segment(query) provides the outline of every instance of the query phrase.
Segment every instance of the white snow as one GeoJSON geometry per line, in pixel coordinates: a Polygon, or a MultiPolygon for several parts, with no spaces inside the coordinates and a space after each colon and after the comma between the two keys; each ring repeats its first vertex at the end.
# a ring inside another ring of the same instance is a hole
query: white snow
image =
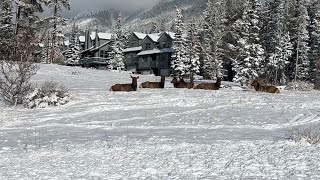
{"type": "MultiPolygon", "coordinates": [[[[111,85],[118,83],[128,83],[132,81],[128,72],[108,71],[51,65],[40,65],[41,69],[33,79],[34,83],[40,84],[46,81],[54,81],[69,88],[71,97],[70,102],[62,106],[31,110],[20,107],[11,108],[0,105],[0,179],[191,179],[320,179],[320,146],[296,143],[286,139],[293,126],[310,126],[320,122],[320,93],[316,91],[301,92],[291,91],[283,91],[279,94],[258,93],[252,90],[243,91],[237,84],[223,82],[224,88],[217,91],[174,89],[170,83],[170,78],[166,79],[165,89],[140,89],[136,92],[109,92],[111,85]]],[[[146,81],[160,81],[160,77],[150,76],[140,76],[138,83],[146,81]]]]}
{"type": "Polygon", "coordinates": [[[147,34],[136,32],[133,33],[138,37],[138,38],[142,40],[143,39],[147,36],[147,34]]]}
{"type": "Polygon", "coordinates": [[[152,54],[156,54],[169,52],[173,52],[175,51],[171,48],[165,48],[163,49],[155,49],[151,50],[143,51],[137,54],[137,56],[148,55],[152,54]]]}

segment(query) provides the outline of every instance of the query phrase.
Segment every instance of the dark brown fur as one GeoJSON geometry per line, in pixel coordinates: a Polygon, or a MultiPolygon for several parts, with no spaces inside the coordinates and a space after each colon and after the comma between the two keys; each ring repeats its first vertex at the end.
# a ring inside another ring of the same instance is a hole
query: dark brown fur
{"type": "Polygon", "coordinates": [[[130,84],[119,84],[113,85],[110,89],[110,91],[123,91],[127,92],[132,91],[136,91],[137,89],[137,79],[140,77],[134,77],[130,76],[132,79],[132,83],[130,84]]]}
{"type": "Polygon", "coordinates": [[[219,90],[220,88],[222,79],[219,77],[217,77],[217,82],[215,83],[202,83],[196,86],[195,89],[199,89],[210,90],[219,90]]]}
{"type": "Polygon", "coordinates": [[[259,82],[260,81],[254,80],[251,84],[254,88],[257,92],[258,91],[270,93],[280,93],[280,90],[274,86],[261,86],[259,82]]]}
{"type": "Polygon", "coordinates": [[[162,88],[162,89],[164,88],[165,80],[165,76],[161,76],[161,81],[159,82],[152,82],[146,81],[148,82],[141,83],[139,87],[142,88],[162,88]]]}
{"type": "Polygon", "coordinates": [[[189,82],[185,82],[181,77],[179,82],[175,76],[171,82],[172,83],[173,83],[175,88],[186,88],[190,89],[194,88],[194,83],[189,82]]]}

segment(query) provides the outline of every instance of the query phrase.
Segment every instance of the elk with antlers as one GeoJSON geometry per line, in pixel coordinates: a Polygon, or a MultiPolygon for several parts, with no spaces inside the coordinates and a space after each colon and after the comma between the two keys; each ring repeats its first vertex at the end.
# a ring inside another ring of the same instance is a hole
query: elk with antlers
{"type": "Polygon", "coordinates": [[[190,89],[194,88],[194,83],[192,82],[186,82],[182,79],[184,78],[180,78],[179,82],[175,76],[171,82],[172,83],[173,83],[175,88],[186,88],[190,89]]]}
{"type": "Polygon", "coordinates": [[[202,83],[196,86],[195,89],[199,89],[210,90],[219,90],[221,85],[222,78],[221,77],[217,77],[217,79],[216,83],[202,83]]]}
{"type": "Polygon", "coordinates": [[[253,86],[256,91],[266,92],[269,93],[280,93],[280,90],[274,86],[262,86],[258,80],[254,80],[251,84],[251,86],[253,86]]]}
{"type": "Polygon", "coordinates": [[[130,76],[132,79],[132,83],[130,84],[119,84],[113,85],[110,89],[110,91],[123,91],[127,92],[132,91],[136,91],[137,89],[137,80],[139,77],[140,76],[136,77],[130,76]]]}
{"type": "Polygon", "coordinates": [[[146,81],[148,82],[141,83],[139,87],[142,88],[162,88],[163,90],[165,83],[165,76],[161,76],[161,81],[159,82],[152,82],[146,81]]]}

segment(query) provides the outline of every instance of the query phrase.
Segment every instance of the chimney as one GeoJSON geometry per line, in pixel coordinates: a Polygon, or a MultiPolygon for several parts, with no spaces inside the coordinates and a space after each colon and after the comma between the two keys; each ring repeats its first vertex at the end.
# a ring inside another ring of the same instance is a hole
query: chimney
{"type": "Polygon", "coordinates": [[[98,29],[96,27],[95,40],[95,47],[98,47],[99,45],[98,39],[99,41],[98,33],[98,29]]]}

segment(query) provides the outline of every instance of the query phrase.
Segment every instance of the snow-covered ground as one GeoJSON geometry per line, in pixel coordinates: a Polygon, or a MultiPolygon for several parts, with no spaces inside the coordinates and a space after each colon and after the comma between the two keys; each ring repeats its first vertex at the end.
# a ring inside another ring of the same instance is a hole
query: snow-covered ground
{"type": "MultiPolygon", "coordinates": [[[[217,91],[174,89],[167,78],[165,89],[148,90],[139,88],[137,92],[109,92],[110,86],[114,84],[132,82],[129,73],[49,65],[41,65],[41,69],[32,81],[40,84],[46,81],[55,81],[69,88],[72,96],[71,102],[61,107],[29,110],[21,107],[11,108],[0,105],[0,179],[191,179],[320,179],[320,146],[293,142],[287,139],[293,127],[317,125],[320,120],[320,92],[299,92],[283,91],[279,94],[258,93],[254,91],[245,91],[233,85],[217,91]]],[[[159,81],[159,77],[149,76],[140,76],[138,83],[148,80],[159,81]]]]}

